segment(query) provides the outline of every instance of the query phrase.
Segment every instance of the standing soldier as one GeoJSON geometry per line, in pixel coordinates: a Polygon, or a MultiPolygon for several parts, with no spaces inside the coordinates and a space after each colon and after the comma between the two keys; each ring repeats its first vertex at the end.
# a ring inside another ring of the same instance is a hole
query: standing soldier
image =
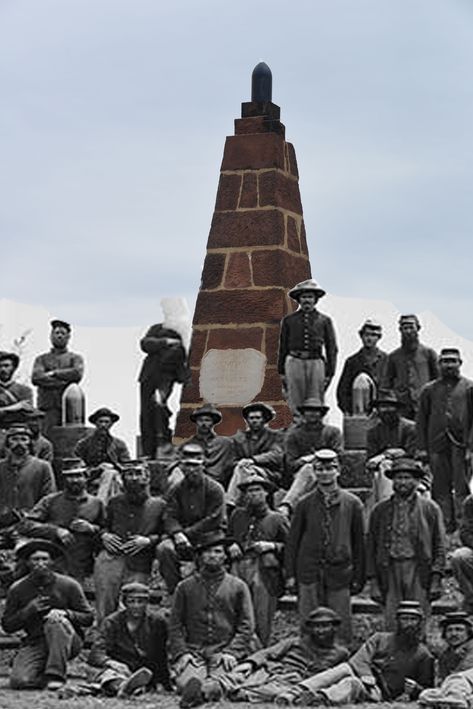
{"type": "Polygon", "coordinates": [[[429,460],[433,477],[432,494],[442,509],[447,532],[454,532],[461,515],[463,501],[469,493],[468,485],[470,473],[467,467],[471,454],[473,422],[473,382],[459,374],[462,362],[459,350],[455,348],[446,348],[441,351],[439,360],[440,370],[440,377],[426,385],[421,393],[417,424],[420,451],[422,457],[429,460]]]}
{"type": "Polygon", "coordinates": [[[52,427],[62,424],[62,396],[69,383],[79,383],[82,379],[84,372],[84,364],[82,356],[69,351],[68,346],[71,334],[71,328],[70,324],[61,320],[52,320],[50,338],[52,347],[49,352],[37,356],[33,364],[32,383],[38,387],[38,398],[37,402],[38,408],[45,412],[43,432],[47,438],[52,427]]]}
{"type": "Polygon", "coordinates": [[[419,333],[421,326],[417,316],[412,315],[401,315],[399,319],[399,328],[401,336],[401,346],[388,355],[381,385],[383,389],[393,390],[397,396],[402,406],[401,413],[404,417],[414,420],[417,414],[420,392],[424,385],[438,376],[437,355],[431,348],[427,347],[419,342],[419,333]]]}
{"type": "Polygon", "coordinates": [[[309,279],[298,284],[289,291],[289,296],[298,302],[300,307],[297,311],[284,317],[281,322],[278,368],[286,391],[288,404],[294,413],[306,399],[315,397],[323,401],[325,392],[334,376],[338,351],[335,332],[331,318],[316,309],[317,301],[327,293],[313,280],[309,279]]]}
{"type": "Polygon", "coordinates": [[[358,333],[362,341],[362,348],[348,358],[345,362],[337,388],[337,402],[339,407],[344,414],[351,415],[355,413],[353,403],[353,385],[359,374],[364,373],[370,377],[375,387],[375,394],[377,393],[387,355],[384,351],[380,350],[376,345],[382,336],[382,326],[371,319],[367,319],[362,326],[358,333]]]}

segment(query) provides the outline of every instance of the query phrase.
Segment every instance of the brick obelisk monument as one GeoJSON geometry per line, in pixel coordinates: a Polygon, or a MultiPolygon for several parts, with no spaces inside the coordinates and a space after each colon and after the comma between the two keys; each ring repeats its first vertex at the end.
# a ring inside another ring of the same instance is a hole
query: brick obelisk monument
{"type": "Polygon", "coordinates": [[[273,406],[277,412],[274,427],[282,427],[293,419],[283,398],[277,366],[278,343],[281,318],[294,309],[294,303],[287,296],[288,289],[311,275],[298,181],[298,169],[293,145],[285,141],[285,127],[280,121],[280,108],[271,101],[272,76],[268,65],[261,63],[255,67],[252,77],[252,100],[242,104],[242,117],[235,120],[235,135],[226,139],[216,200],[193,322],[190,363],[193,383],[184,389],[176,429],[176,437],[181,440],[194,434],[194,426],[189,419],[190,411],[206,402],[214,403],[223,412],[223,420],[216,431],[221,435],[231,435],[244,426],[240,407],[254,400],[261,400],[273,406]]]}

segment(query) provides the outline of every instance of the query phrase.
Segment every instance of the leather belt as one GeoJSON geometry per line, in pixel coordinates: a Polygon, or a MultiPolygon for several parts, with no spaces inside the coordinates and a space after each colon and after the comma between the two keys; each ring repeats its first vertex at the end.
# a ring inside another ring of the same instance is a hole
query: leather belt
{"type": "Polygon", "coordinates": [[[297,351],[290,351],[289,354],[293,357],[301,359],[322,359],[322,355],[319,353],[312,351],[308,351],[302,350],[304,351],[295,350],[297,351]]]}

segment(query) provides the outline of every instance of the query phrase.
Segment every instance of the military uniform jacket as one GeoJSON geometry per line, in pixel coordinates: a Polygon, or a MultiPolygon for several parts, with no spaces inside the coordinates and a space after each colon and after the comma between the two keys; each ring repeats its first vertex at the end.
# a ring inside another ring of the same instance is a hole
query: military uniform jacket
{"type": "Polygon", "coordinates": [[[393,389],[404,408],[403,412],[410,417],[414,416],[417,410],[421,390],[424,385],[438,376],[437,354],[433,350],[419,343],[416,349],[410,350],[401,346],[388,355],[381,385],[383,389],[393,389]]]}
{"type": "Polygon", "coordinates": [[[284,374],[285,360],[291,351],[306,351],[314,358],[321,358],[325,360],[327,377],[332,378],[335,372],[338,349],[334,327],[330,317],[316,310],[306,314],[302,310],[298,310],[284,317],[281,322],[278,365],[279,374],[284,374]]]}
{"type": "Polygon", "coordinates": [[[465,448],[471,448],[472,442],[473,416],[473,381],[460,376],[458,379],[453,381],[441,378],[429,383],[423,388],[420,398],[420,405],[417,418],[417,428],[419,445],[420,449],[436,453],[441,452],[449,447],[450,443],[465,448]]]}
{"type": "Polygon", "coordinates": [[[38,395],[37,404],[38,408],[46,411],[52,408],[56,408],[61,406],[61,398],[64,391],[70,383],[79,383],[83,377],[84,371],[84,362],[82,356],[69,351],[57,351],[53,348],[51,351],[38,356],[34,362],[32,376],[32,383],[38,387],[38,395]],[[44,375],[53,370],[59,370],[56,375],[52,380],[44,375]]]}
{"type": "Polygon", "coordinates": [[[363,347],[360,350],[346,359],[338,384],[336,393],[338,405],[343,413],[353,414],[352,390],[353,382],[360,373],[366,373],[372,378],[377,388],[378,388],[387,358],[387,354],[378,348],[375,348],[375,356],[368,358],[365,351],[363,347]]]}

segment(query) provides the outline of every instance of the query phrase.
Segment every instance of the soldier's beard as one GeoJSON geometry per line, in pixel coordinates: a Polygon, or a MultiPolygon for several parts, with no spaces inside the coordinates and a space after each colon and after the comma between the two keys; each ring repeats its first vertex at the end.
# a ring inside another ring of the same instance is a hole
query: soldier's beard
{"type": "Polygon", "coordinates": [[[379,416],[382,422],[386,424],[386,425],[390,427],[394,427],[398,422],[399,420],[399,416],[397,412],[380,412],[379,416]]]}
{"type": "Polygon", "coordinates": [[[49,568],[40,568],[36,569],[33,569],[30,574],[32,580],[39,585],[43,585],[49,582],[53,577],[53,571],[49,568]]]}
{"type": "Polygon", "coordinates": [[[420,642],[421,629],[418,627],[413,628],[409,627],[404,629],[402,628],[398,628],[396,635],[400,644],[405,647],[414,647],[420,642]]]}
{"type": "Polygon", "coordinates": [[[125,482],[124,485],[126,493],[129,498],[132,502],[140,502],[145,500],[148,496],[148,483],[125,482]]]}

